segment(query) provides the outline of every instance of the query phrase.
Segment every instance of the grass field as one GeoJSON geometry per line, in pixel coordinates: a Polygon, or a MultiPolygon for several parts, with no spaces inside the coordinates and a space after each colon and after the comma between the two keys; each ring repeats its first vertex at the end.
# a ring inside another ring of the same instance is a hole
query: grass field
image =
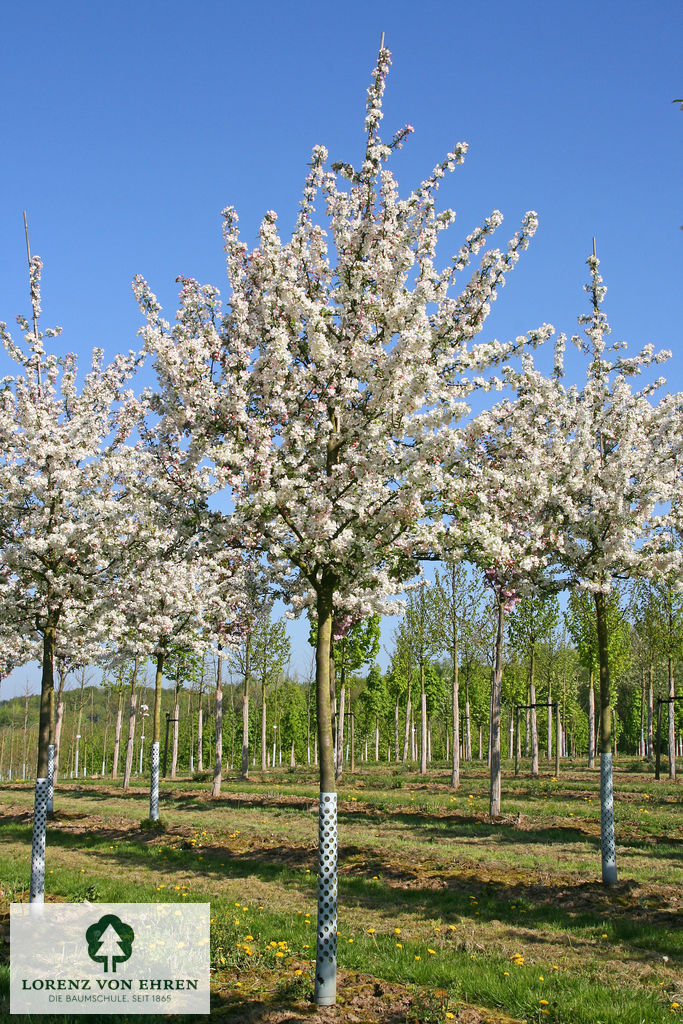
{"type": "MultiPolygon", "coordinates": [[[[226,1022],[337,1021],[353,1024],[428,1024],[450,1020],[473,1024],[550,1021],[577,1024],[659,1024],[683,1013],[683,933],[681,912],[683,831],[679,785],[656,781],[641,762],[624,757],[614,764],[619,885],[608,891],[600,883],[598,773],[574,765],[555,781],[549,769],[537,781],[504,767],[502,823],[487,823],[488,782],[484,768],[465,766],[462,789],[451,792],[445,765],[424,777],[392,765],[345,775],[339,786],[339,865],[338,1006],[320,1010],[311,1005],[316,918],[317,790],[314,772],[302,768],[254,776],[245,784],[226,778],[220,801],[210,801],[208,776],[163,783],[161,812],[165,830],[159,834],[140,827],[148,812],[148,795],[142,785],[126,794],[106,780],[60,783],[48,832],[47,898],[57,900],[211,902],[212,1018],[226,1022]]],[[[0,784],[0,907],[3,941],[8,939],[9,903],[27,900],[31,831],[32,789],[29,783],[0,784]]],[[[29,1020],[8,1015],[8,944],[3,942],[1,1019],[29,1020]]]]}

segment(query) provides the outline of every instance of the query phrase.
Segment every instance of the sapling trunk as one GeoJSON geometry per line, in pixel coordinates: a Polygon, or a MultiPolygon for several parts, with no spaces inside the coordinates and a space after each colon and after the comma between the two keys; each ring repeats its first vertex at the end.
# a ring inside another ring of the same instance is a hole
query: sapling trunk
{"type": "Polygon", "coordinates": [[[345,711],[346,689],[344,679],[344,663],[342,659],[342,679],[340,693],[340,707],[338,719],[336,750],[336,779],[339,780],[343,773],[344,751],[344,733],[345,711]]]}
{"type": "Polygon", "coordinates": [[[158,648],[157,653],[155,680],[155,699],[153,715],[153,728],[151,758],[150,793],[150,812],[149,816],[151,821],[159,821],[159,769],[161,706],[163,670],[165,652],[163,648],[158,648]]]}
{"type": "Polygon", "coordinates": [[[50,707],[51,699],[50,694],[54,687],[54,651],[55,647],[56,619],[49,617],[43,635],[43,649],[37,765],[35,782],[30,889],[29,902],[34,903],[44,903],[46,832],[46,821],[48,809],[49,787],[50,707]]]}
{"type": "Polygon", "coordinates": [[[675,682],[673,664],[673,659],[670,655],[667,660],[668,664],[668,695],[669,699],[668,708],[668,746],[669,768],[669,779],[673,781],[676,777],[676,757],[675,734],[675,682]]]}
{"type": "Polygon", "coordinates": [[[251,635],[247,633],[245,656],[245,663],[244,686],[242,710],[242,743],[241,766],[241,778],[244,780],[248,779],[249,767],[249,687],[250,665],[251,641],[251,635]]]}
{"type": "Polygon", "coordinates": [[[404,742],[402,759],[403,763],[407,763],[410,738],[410,733],[412,713],[410,680],[409,679],[406,709],[405,728],[404,742]]]}
{"type": "Polygon", "coordinates": [[[112,775],[112,779],[118,778],[122,719],[123,684],[121,684],[118,691],[117,708],[115,728],[112,775]]]}
{"type": "Polygon", "coordinates": [[[588,744],[588,767],[592,770],[595,766],[596,738],[595,719],[595,700],[593,670],[592,665],[589,674],[588,701],[588,725],[589,729],[588,744]]]}
{"type": "Polygon", "coordinates": [[[48,790],[47,813],[52,815],[54,802],[54,782],[55,760],[55,740],[54,733],[55,727],[54,718],[55,704],[54,685],[49,694],[49,734],[48,757],[48,790]]]}
{"type": "Polygon", "coordinates": [[[495,654],[495,663],[492,681],[491,722],[490,738],[490,815],[492,819],[499,817],[501,812],[501,784],[500,719],[502,688],[502,673],[504,614],[504,602],[502,596],[498,594],[498,621],[495,654]]]}
{"type": "Polygon", "coordinates": [[[424,775],[427,771],[427,708],[425,686],[425,677],[424,662],[420,667],[420,681],[421,685],[420,696],[421,731],[420,754],[420,774],[424,775]]]}
{"type": "Polygon", "coordinates": [[[136,657],[131,681],[128,733],[123,785],[124,790],[129,788],[132,771],[134,752],[134,745],[136,725],[136,712],[138,696],[136,692],[136,687],[138,671],[138,660],[136,657]]]}
{"type": "Polygon", "coordinates": [[[221,785],[223,741],[223,702],[222,679],[222,659],[219,654],[217,661],[216,688],[215,721],[215,748],[214,769],[211,795],[214,800],[220,795],[221,785]]]}
{"type": "Polygon", "coordinates": [[[335,789],[335,769],[333,751],[330,690],[330,652],[332,629],[333,597],[333,581],[324,574],[317,595],[317,613],[318,631],[316,651],[316,679],[320,791],[319,817],[317,943],[314,1000],[319,1005],[333,1005],[336,1000],[337,895],[337,795],[335,789]]]}
{"type": "Polygon", "coordinates": [[[536,704],[535,669],[535,649],[532,647],[530,659],[530,681],[529,685],[530,695],[530,730],[531,752],[531,773],[532,777],[538,777],[539,773],[539,752],[536,704]]]}
{"type": "MultiPolygon", "coordinates": [[[[261,685],[262,700],[261,713],[261,768],[262,772],[266,770],[267,766],[266,762],[267,756],[267,716],[266,693],[266,684],[264,678],[261,685]]],[[[310,762],[310,746],[308,746],[309,760],[310,762]]]]}
{"type": "Polygon", "coordinates": [[[612,747],[609,662],[608,649],[606,602],[604,593],[598,591],[594,593],[598,647],[600,684],[600,740],[601,802],[601,833],[602,879],[605,885],[614,885],[617,881],[613,794],[612,747]]]}

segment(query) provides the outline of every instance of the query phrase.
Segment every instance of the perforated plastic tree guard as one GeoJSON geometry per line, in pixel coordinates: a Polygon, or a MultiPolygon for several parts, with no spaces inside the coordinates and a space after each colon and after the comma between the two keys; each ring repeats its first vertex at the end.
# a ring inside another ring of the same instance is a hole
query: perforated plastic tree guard
{"type": "Polygon", "coordinates": [[[158,821],[159,815],[159,767],[160,755],[159,757],[160,745],[158,741],[152,744],[151,759],[150,803],[150,819],[153,821],[158,821]]]}
{"type": "Polygon", "coordinates": [[[35,785],[34,815],[33,826],[32,849],[30,888],[30,903],[44,903],[46,824],[49,780],[45,778],[37,778],[35,785]]]}
{"type": "Polygon", "coordinates": [[[48,744],[48,789],[47,812],[52,814],[53,810],[54,784],[55,744],[48,744]]]}
{"type": "Polygon", "coordinates": [[[600,759],[601,787],[600,793],[601,801],[601,836],[602,876],[603,882],[614,885],[617,881],[613,793],[612,753],[602,753],[600,759]]]}
{"type": "Polygon", "coordinates": [[[319,820],[318,904],[316,970],[314,1000],[319,1005],[333,1005],[336,1000],[337,906],[337,793],[320,793],[319,820]]]}

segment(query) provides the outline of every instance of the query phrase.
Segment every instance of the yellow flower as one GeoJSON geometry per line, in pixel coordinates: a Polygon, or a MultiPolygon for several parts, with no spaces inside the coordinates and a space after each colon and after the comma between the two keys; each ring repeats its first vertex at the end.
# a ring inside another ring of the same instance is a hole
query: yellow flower
{"type": "Polygon", "coordinates": [[[396,935],[402,934],[401,933],[401,928],[395,928],[394,930],[396,935]]]}
{"type": "Polygon", "coordinates": [[[427,952],[432,955],[436,955],[436,951],[430,948],[428,948],[427,952]]]}
{"type": "Polygon", "coordinates": [[[421,958],[418,954],[417,956],[416,954],[415,959],[417,961],[421,960],[421,958]]]}
{"type": "Polygon", "coordinates": [[[301,969],[297,969],[294,971],[294,975],[298,975],[297,976],[302,974],[302,970],[301,969]]]}
{"type": "Polygon", "coordinates": [[[353,938],[349,938],[348,941],[348,943],[353,943],[354,941],[354,939],[353,938]]]}
{"type": "Polygon", "coordinates": [[[249,934],[250,935],[245,936],[245,941],[253,941],[253,936],[249,934]]]}
{"type": "Polygon", "coordinates": [[[307,949],[309,948],[309,945],[308,944],[304,944],[302,948],[307,949]]]}
{"type": "Polygon", "coordinates": [[[539,980],[542,981],[544,981],[544,976],[539,976],[539,980]]]}
{"type": "Polygon", "coordinates": [[[398,942],[396,944],[396,948],[403,948],[403,947],[402,943],[398,942]]]}
{"type": "Polygon", "coordinates": [[[607,933],[602,933],[601,937],[603,938],[603,939],[608,937],[607,933]]]}
{"type": "Polygon", "coordinates": [[[372,935],[373,934],[375,933],[375,929],[373,928],[369,928],[367,931],[367,933],[372,935]]]}
{"type": "Polygon", "coordinates": [[[552,970],[556,971],[560,969],[559,968],[558,965],[552,965],[552,970]]]}
{"type": "Polygon", "coordinates": [[[542,1000],[539,1000],[540,1005],[544,1005],[544,1006],[549,1004],[548,1000],[544,999],[540,999],[542,1000]]]}
{"type": "Polygon", "coordinates": [[[509,972],[505,971],[504,974],[504,976],[509,976],[509,972]]]}
{"type": "Polygon", "coordinates": [[[278,950],[275,954],[276,957],[280,958],[284,957],[285,954],[282,951],[278,950]]]}

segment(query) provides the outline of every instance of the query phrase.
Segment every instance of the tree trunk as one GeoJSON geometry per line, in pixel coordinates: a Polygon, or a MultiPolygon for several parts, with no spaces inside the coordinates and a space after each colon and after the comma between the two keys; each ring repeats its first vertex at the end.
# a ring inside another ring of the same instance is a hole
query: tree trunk
{"type": "Polygon", "coordinates": [[[410,685],[409,683],[407,698],[406,710],[405,729],[403,752],[402,760],[405,764],[408,759],[408,755],[410,739],[410,726],[412,714],[411,699],[411,692],[410,685]]]}
{"type": "Polygon", "coordinates": [[[34,903],[44,903],[46,833],[49,792],[49,776],[50,715],[51,693],[54,688],[54,656],[57,616],[49,618],[43,634],[43,649],[37,766],[35,779],[31,869],[29,902],[34,903]]]}
{"type": "Polygon", "coordinates": [[[531,773],[532,777],[538,777],[539,773],[539,751],[536,706],[535,669],[535,650],[532,646],[530,661],[530,728],[531,750],[531,773]]]}
{"type": "Polygon", "coordinates": [[[673,659],[670,655],[667,660],[668,666],[668,695],[669,699],[668,708],[668,745],[669,767],[669,779],[673,781],[676,777],[676,757],[675,734],[675,682],[673,664],[673,659]]]}
{"type": "Polygon", "coordinates": [[[399,696],[397,692],[394,713],[394,735],[395,757],[396,764],[399,760],[399,696]]]}
{"type": "Polygon", "coordinates": [[[115,724],[114,747],[113,756],[112,781],[118,777],[120,748],[120,743],[122,720],[123,684],[119,686],[117,702],[117,710],[115,724]]]}
{"type": "Polygon", "coordinates": [[[600,682],[600,751],[601,773],[601,832],[602,876],[603,884],[614,885],[617,881],[613,796],[612,745],[610,702],[610,682],[608,652],[606,602],[604,593],[598,591],[594,592],[598,646],[600,682]]]}
{"type": "Polygon", "coordinates": [[[342,659],[340,699],[340,705],[337,732],[336,755],[336,776],[337,780],[341,778],[343,772],[344,752],[344,736],[345,708],[346,690],[344,678],[344,663],[342,659]]]}
{"type": "Polygon", "coordinates": [[[179,703],[180,683],[177,678],[174,697],[172,745],[171,778],[176,778],[177,773],[178,751],[179,725],[179,703]]]}
{"type": "Polygon", "coordinates": [[[651,659],[649,667],[648,704],[647,739],[647,757],[652,762],[654,754],[654,730],[653,726],[654,718],[654,667],[651,659]]]}
{"type": "Polygon", "coordinates": [[[197,771],[202,773],[203,769],[203,696],[201,687],[200,686],[199,695],[198,713],[197,724],[197,771]]]}
{"type": "Polygon", "coordinates": [[[490,771],[490,817],[494,819],[499,817],[501,812],[501,778],[500,733],[500,717],[502,690],[502,683],[504,612],[504,602],[502,596],[498,594],[498,622],[495,655],[495,664],[492,683],[492,697],[490,771]]]}
{"type": "Polygon", "coordinates": [[[152,821],[159,821],[159,768],[160,734],[162,687],[163,669],[165,651],[161,646],[157,651],[155,682],[155,698],[153,716],[153,727],[151,761],[150,792],[150,812],[149,816],[152,821]]]}
{"type": "Polygon", "coordinates": [[[337,800],[332,735],[330,672],[334,580],[323,570],[323,577],[317,593],[317,616],[316,675],[320,792],[319,815],[317,940],[314,1001],[319,1005],[332,1005],[336,1002],[337,903],[337,800]]]}
{"type": "Polygon", "coordinates": [[[465,713],[465,731],[466,735],[465,742],[465,760],[470,763],[472,759],[471,727],[470,703],[467,695],[466,694],[465,713]]]}
{"type": "Polygon", "coordinates": [[[137,701],[136,686],[138,670],[138,659],[136,658],[134,664],[134,671],[131,679],[130,702],[128,733],[123,785],[124,790],[129,787],[132,771],[134,751],[134,745],[136,722],[136,711],[137,701]]]}
{"type": "Polygon", "coordinates": [[[242,744],[241,767],[241,776],[242,780],[247,780],[249,771],[249,691],[250,657],[251,637],[248,633],[246,640],[245,663],[244,691],[243,695],[242,716],[242,744]]]}
{"type": "Polygon", "coordinates": [[[56,781],[59,774],[59,768],[61,737],[62,732],[64,709],[64,690],[66,675],[66,671],[59,671],[59,685],[57,693],[55,716],[55,733],[54,780],[56,781]]]}
{"type": "Polygon", "coordinates": [[[458,642],[456,637],[452,652],[452,734],[453,738],[452,749],[451,778],[450,784],[452,789],[457,790],[460,785],[460,724],[459,689],[458,642]]]}
{"type": "Polygon", "coordinates": [[[379,720],[376,714],[375,729],[375,762],[378,763],[379,761],[379,720]]]}
{"type": "MultiPolygon", "coordinates": [[[[267,755],[267,716],[266,693],[266,687],[265,680],[262,680],[261,689],[262,702],[261,713],[261,769],[264,773],[267,767],[266,763],[267,755]]],[[[310,761],[310,746],[308,749],[310,761]]]]}
{"type": "Polygon", "coordinates": [[[212,799],[216,799],[220,795],[222,770],[223,738],[223,701],[222,678],[222,658],[219,652],[217,660],[215,716],[215,753],[213,779],[211,795],[212,799]]]}
{"type": "Polygon", "coordinates": [[[588,703],[588,727],[589,731],[588,742],[588,767],[592,770],[595,766],[596,740],[595,717],[595,696],[594,691],[593,668],[591,667],[589,674],[588,703]]]}
{"type": "Polygon", "coordinates": [[[548,683],[548,698],[547,721],[547,732],[546,757],[549,762],[552,758],[552,710],[552,683],[549,674],[548,683]]]}

